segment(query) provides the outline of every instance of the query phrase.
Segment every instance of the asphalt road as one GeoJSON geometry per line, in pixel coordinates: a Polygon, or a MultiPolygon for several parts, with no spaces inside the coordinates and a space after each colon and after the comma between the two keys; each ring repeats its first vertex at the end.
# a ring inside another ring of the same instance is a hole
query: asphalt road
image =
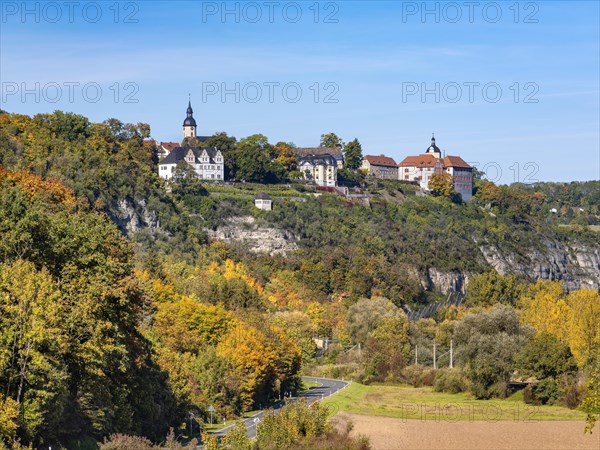
{"type": "MultiPolygon", "coordinates": [[[[303,381],[319,383],[320,386],[312,388],[296,397],[290,398],[293,400],[300,398],[308,399],[307,400],[309,404],[327,397],[336,393],[348,385],[349,383],[344,381],[311,377],[302,377],[303,381]]],[[[265,411],[262,411],[244,420],[248,434],[248,436],[252,438],[256,437],[256,426],[260,421],[265,411]]],[[[215,433],[218,436],[222,436],[228,433],[235,425],[231,425],[224,428],[215,433]]],[[[272,409],[277,410],[283,406],[283,402],[273,405],[272,409]]]]}

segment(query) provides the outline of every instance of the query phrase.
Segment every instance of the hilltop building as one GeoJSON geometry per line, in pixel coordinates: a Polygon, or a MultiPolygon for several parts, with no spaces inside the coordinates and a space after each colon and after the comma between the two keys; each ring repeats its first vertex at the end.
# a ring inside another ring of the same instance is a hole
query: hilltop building
{"type": "Polygon", "coordinates": [[[453,177],[455,191],[459,193],[464,201],[469,201],[472,196],[472,174],[473,168],[459,156],[442,156],[442,151],[436,146],[435,137],[432,137],[431,144],[424,153],[417,156],[409,156],[399,163],[399,180],[419,182],[422,189],[429,190],[429,178],[434,174],[449,173],[453,177]]]}
{"type": "Polygon", "coordinates": [[[338,169],[342,169],[344,167],[344,163],[343,154],[341,148],[337,147],[313,147],[311,148],[292,148],[291,151],[296,154],[300,158],[310,156],[321,156],[328,155],[333,157],[336,163],[338,169]]]}
{"type": "Polygon", "coordinates": [[[313,181],[319,186],[335,187],[337,184],[337,179],[338,163],[335,157],[328,153],[299,156],[299,169],[303,174],[305,179],[313,181]]]}
{"type": "Polygon", "coordinates": [[[367,155],[363,157],[361,169],[366,170],[368,174],[374,177],[382,179],[389,179],[398,180],[398,165],[392,158],[381,155],[380,156],[367,155]]]}
{"type": "MultiPolygon", "coordinates": [[[[169,152],[159,163],[159,176],[165,179],[171,178],[178,163],[184,161],[192,167],[200,179],[220,181],[224,180],[224,163],[223,156],[219,150],[213,147],[181,146],[174,146],[175,143],[162,143],[158,150],[163,149],[165,153],[169,152]]],[[[183,123],[183,136],[184,140],[195,139],[199,142],[203,142],[210,138],[209,136],[196,136],[197,125],[193,115],[193,111],[190,100],[186,113],[186,118],[183,123]]]]}

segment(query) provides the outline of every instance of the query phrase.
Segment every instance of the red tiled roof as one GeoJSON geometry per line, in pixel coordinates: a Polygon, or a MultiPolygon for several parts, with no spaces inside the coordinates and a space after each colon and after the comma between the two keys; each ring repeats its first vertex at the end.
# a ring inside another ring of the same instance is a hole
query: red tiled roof
{"type": "Polygon", "coordinates": [[[169,152],[171,152],[176,148],[180,146],[180,144],[175,142],[161,142],[160,144],[162,148],[163,148],[169,152]]]}
{"type": "Polygon", "coordinates": [[[443,163],[444,167],[449,167],[468,168],[472,168],[469,164],[464,161],[461,157],[457,156],[447,156],[443,158],[443,163]]]}
{"type": "Polygon", "coordinates": [[[399,163],[399,166],[406,167],[411,167],[426,168],[433,167],[438,160],[434,155],[430,154],[423,154],[416,156],[409,156],[407,157],[399,163]]]}
{"type": "Polygon", "coordinates": [[[392,158],[384,156],[379,156],[367,155],[362,158],[366,160],[372,165],[392,167],[396,167],[397,165],[395,161],[392,158]]]}
{"type": "Polygon", "coordinates": [[[292,148],[291,150],[298,156],[303,156],[318,155],[329,154],[335,157],[342,157],[342,150],[338,147],[315,147],[313,148],[292,148]]]}

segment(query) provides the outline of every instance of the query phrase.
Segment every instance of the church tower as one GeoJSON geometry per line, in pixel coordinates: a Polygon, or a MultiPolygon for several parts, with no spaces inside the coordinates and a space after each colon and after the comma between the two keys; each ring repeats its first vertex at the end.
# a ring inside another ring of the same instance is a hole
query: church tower
{"type": "Polygon", "coordinates": [[[440,149],[436,146],[435,139],[434,135],[432,135],[431,143],[430,147],[426,150],[426,154],[431,154],[437,158],[441,158],[442,157],[442,153],[440,149]]]}
{"type": "Polygon", "coordinates": [[[196,138],[196,127],[197,127],[195,119],[193,117],[193,110],[191,106],[191,99],[188,104],[187,113],[186,111],[187,116],[183,123],[183,135],[184,139],[187,138],[196,138]]]}

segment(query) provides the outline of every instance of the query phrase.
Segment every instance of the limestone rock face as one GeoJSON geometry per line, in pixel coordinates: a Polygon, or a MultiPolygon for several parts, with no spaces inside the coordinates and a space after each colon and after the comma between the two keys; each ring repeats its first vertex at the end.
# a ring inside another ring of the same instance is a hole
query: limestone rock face
{"type": "Polygon", "coordinates": [[[125,234],[131,234],[145,228],[155,229],[160,228],[160,224],[158,220],[156,212],[148,208],[146,200],[142,198],[136,199],[125,198],[118,200],[114,208],[111,208],[111,219],[119,228],[125,234]]]}
{"type": "MultiPolygon", "coordinates": [[[[523,255],[503,252],[495,246],[479,246],[480,255],[472,255],[473,259],[481,256],[486,263],[502,275],[513,274],[534,281],[541,279],[562,281],[566,289],[570,291],[581,289],[600,289],[600,248],[584,245],[577,243],[568,243],[546,240],[543,249],[539,250],[532,249],[523,255]]],[[[451,271],[444,271],[431,267],[419,273],[415,270],[413,274],[419,279],[422,287],[428,290],[434,290],[447,294],[451,292],[466,294],[466,288],[469,280],[473,273],[459,270],[451,271]]]]}
{"type": "Polygon", "coordinates": [[[600,249],[578,243],[567,243],[545,240],[543,250],[531,250],[519,258],[513,254],[503,254],[495,247],[480,247],[481,252],[488,263],[500,274],[507,274],[511,273],[535,280],[539,279],[558,280],[563,282],[568,291],[585,288],[590,289],[600,289],[600,249]]]}
{"type": "Polygon", "coordinates": [[[229,243],[239,243],[247,246],[250,251],[257,253],[265,252],[271,255],[282,254],[298,249],[297,239],[290,233],[278,228],[257,224],[255,220],[252,216],[231,218],[227,224],[219,227],[215,230],[208,230],[209,237],[229,243]]]}

